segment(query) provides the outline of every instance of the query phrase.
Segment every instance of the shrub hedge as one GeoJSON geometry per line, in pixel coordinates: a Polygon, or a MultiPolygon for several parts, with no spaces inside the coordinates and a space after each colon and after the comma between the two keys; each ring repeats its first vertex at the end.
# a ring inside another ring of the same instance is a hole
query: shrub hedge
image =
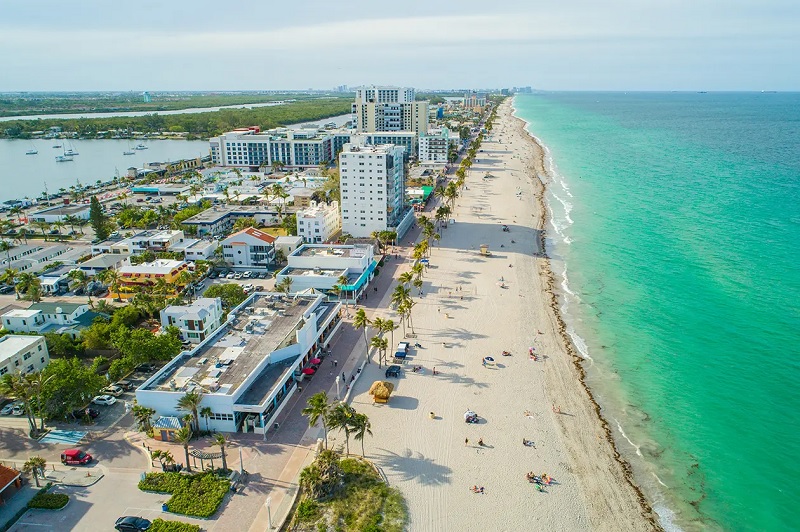
{"type": "Polygon", "coordinates": [[[192,524],[176,521],[168,521],[159,518],[153,521],[148,532],[198,532],[201,530],[199,526],[192,524]]]}
{"type": "Polygon", "coordinates": [[[28,508],[35,509],[50,509],[54,510],[63,508],[67,504],[69,499],[68,495],[59,493],[47,493],[43,491],[39,491],[28,503],[28,508]]]}
{"type": "Polygon", "coordinates": [[[173,494],[167,502],[167,508],[169,512],[189,516],[205,518],[212,516],[216,511],[230,488],[230,482],[226,479],[220,478],[209,472],[192,475],[185,475],[178,473],[148,473],[138,486],[139,490],[173,494]]]}

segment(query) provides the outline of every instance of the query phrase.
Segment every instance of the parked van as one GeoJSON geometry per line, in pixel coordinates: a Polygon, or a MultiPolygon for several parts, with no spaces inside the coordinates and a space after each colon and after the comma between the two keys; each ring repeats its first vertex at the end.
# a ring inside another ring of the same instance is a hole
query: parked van
{"type": "Polygon", "coordinates": [[[61,463],[68,465],[84,465],[92,461],[92,456],[78,449],[69,449],[64,451],[61,455],[61,463]]]}

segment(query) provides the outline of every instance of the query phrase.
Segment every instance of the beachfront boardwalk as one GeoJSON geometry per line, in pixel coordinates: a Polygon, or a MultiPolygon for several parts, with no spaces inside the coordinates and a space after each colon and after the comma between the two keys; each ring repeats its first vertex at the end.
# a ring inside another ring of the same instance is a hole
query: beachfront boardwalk
{"type": "MultiPolygon", "coordinates": [[[[555,530],[638,530],[651,528],[638,503],[635,491],[625,482],[622,468],[612,459],[612,450],[562,341],[547,289],[546,262],[540,248],[540,204],[534,195],[542,189],[529,170],[536,146],[522,132],[505,105],[491,140],[485,140],[454,213],[455,222],[442,230],[439,245],[433,247],[420,298],[415,288],[414,327],[420,347],[412,349],[388,404],[375,405],[367,392],[373,381],[385,378],[377,364],[368,365],[353,391],[352,406],[371,417],[373,436],[366,439],[366,455],[383,469],[391,484],[400,488],[407,500],[411,517],[409,530],[528,530],[539,527],[555,530]],[[540,491],[525,478],[527,473],[548,474],[554,481],[540,491]],[[470,409],[479,415],[479,424],[465,424],[464,413],[470,409]],[[487,244],[492,256],[479,254],[480,244],[487,244]],[[470,487],[484,487],[484,494],[472,493],[470,487]],[[536,447],[523,445],[523,440],[531,440],[536,447]],[[528,356],[532,346],[538,361],[528,356]],[[484,366],[485,356],[495,359],[484,366]]],[[[371,316],[391,317],[399,325],[400,319],[389,307],[388,294],[371,316]]],[[[360,444],[351,442],[351,452],[360,452],[360,444]]],[[[401,328],[395,334],[395,342],[402,338],[401,328]]]]}

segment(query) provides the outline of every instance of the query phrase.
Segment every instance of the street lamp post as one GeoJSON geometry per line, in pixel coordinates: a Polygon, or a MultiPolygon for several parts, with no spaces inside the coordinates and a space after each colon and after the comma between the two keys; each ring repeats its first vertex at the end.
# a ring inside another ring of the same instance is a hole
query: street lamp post
{"type": "Polygon", "coordinates": [[[335,380],[336,384],[337,392],[336,396],[338,401],[340,398],[340,377],[341,376],[337,375],[335,380]]]}
{"type": "Polygon", "coordinates": [[[265,502],[265,505],[267,509],[268,517],[268,530],[270,530],[274,527],[272,526],[271,513],[271,497],[268,497],[265,502]]]}

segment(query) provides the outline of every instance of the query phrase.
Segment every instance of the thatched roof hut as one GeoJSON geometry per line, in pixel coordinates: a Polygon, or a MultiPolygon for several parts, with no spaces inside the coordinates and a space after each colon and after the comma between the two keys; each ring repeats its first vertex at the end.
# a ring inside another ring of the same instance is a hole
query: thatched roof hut
{"type": "Polygon", "coordinates": [[[387,403],[394,388],[394,386],[392,383],[384,381],[375,381],[372,385],[368,393],[373,396],[375,402],[382,403],[387,403]]]}

